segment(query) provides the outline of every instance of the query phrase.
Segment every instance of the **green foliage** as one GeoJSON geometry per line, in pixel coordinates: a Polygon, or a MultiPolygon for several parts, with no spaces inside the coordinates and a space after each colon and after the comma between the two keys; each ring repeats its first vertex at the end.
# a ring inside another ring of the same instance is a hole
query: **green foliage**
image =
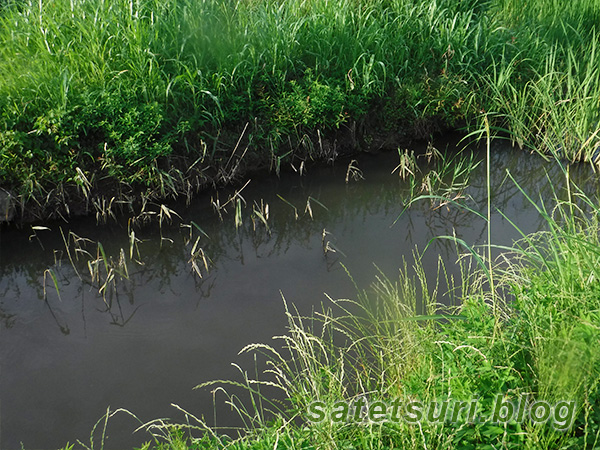
{"type": "Polygon", "coordinates": [[[307,131],[332,127],[337,128],[352,116],[357,116],[356,111],[360,108],[361,100],[357,101],[352,93],[347,93],[339,86],[332,86],[316,80],[309,69],[305,75],[299,82],[292,79],[289,83],[290,92],[283,92],[281,97],[271,105],[274,111],[272,127],[278,130],[283,134],[291,134],[299,129],[303,129],[307,131]]]}
{"type": "MultiPolygon", "coordinates": [[[[261,150],[309,131],[335,129],[348,122],[369,119],[368,124],[408,135],[426,136],[437,129],[430,122],[479,128],[480,112],[494,113],[492,127],[510,129],[515,142],[571,159],[594,161],[600,152],[598,105],[600,86],[597,40],[599,8],[593,0],[571,2],[506,0],[434,1],[379,0],[301,1],[148,0],[107,2],[103,0],[4,1],[0,10],[0,171],[4,186],[29,192],[32,179],[48,187],[75,178],[75,168],[152,186],[157,182],[151,165],[171,155],[204,153],[204,143],[253,122],[250,152],[266,164],[269,153],[261,150]]],[[[216,167],[230,156],[213,152],[197,168],[216,167]]],[[[230,153],[240,135],[230,138],[230,153]]]]}

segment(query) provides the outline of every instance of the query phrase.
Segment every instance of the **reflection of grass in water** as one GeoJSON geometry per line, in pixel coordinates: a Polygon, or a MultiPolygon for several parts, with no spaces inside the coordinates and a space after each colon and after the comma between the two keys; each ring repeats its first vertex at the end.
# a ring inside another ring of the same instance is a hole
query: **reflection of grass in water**
{"type": "MultiPolygon", "coordinates": [[[[195,222],[183,223],[180,214],[163,204],[145,204],[140,214],[128,221],[127,247],[119,248],[118,244],[93,241],[70,232],[63,235],[63,251],[78,278],[86,285],[93,286],[108,306],[121,290],[133,290],[136,284],[150,282],[157,277],[164,277],[166,286],[170,276],[182,267],[176,261],[186,261],[190,271],[203,281],[217,265],[225,250],[240,244],[235,236],[245,238],[250,236],[257,252],[262,248],[272,255],[285,250],[294,242],[310,242],[312,236],[323,235],[322,248],[329,264],[335,264],[345,250],[336,246],[329,223],[357,214],[363,214],[365,206],[373,215],[383,208],[396,207],[403,201],[417,212],[427,214],[427,206],[415,202],[413,197],[403,196],[401,186],[393,190],[352,190],[352,199],[327,205],[311,195],[306,196],[304,207],[297,207],[278,193],[276,197],[281,203],[274,211],[264,199],[246,201],[242,195],[248,183],[230,193],[224,202],[213,196],[214,211],[223,223],[218,232],[210,236],[195,222]],[[151,225],[153,221],[158,227],[160,237],[160,249],[148,241],[142,245],[144,232],[138,227],[151,225]],[[154,251],[160,252],[160,258],[154,251]],[[157,264],[163,268],[154,268],[157,264]]],[[[462,193],[478,163],[474,161],[472,153],[440,152],[431,146],[423,157],[426,164],[415,166],[415,175],[407,183],[412,186],[425,185],[424,179],[430,180],[426,192],[430,192],[431,208],[436,209],[463,202],[462,193]]],[[[456,226],[470,218],[466,215],[456,216],[456,226]]],[[[44,228],[36,227],[33,237],[44,228]]],[[[454,220],[448,214],[444,214],[445,220],[454,220]]],[[[358,168],[358,162],[349,165],[358,168]]],[[[65,274],[59,279],[66,281],[65,274]]]]}
{"type": "MultiPolygon", "coordinates": [[[[83,286],[92,287],[104,305],[99,305],[108,312],[115,310],[122,315],[119,295],[125,293],[133,303],[133,291],[144,277],[149,283],[157,276],[168,278],[182,266],[172,261],[186,260],[189,270],[206,286],[205,279],[216,265],[225,244],[232,240],[227,230],[232,231],[231,222],[235,225],[235,233],[244,236],[253,236],[252,241],[258,252],[260,247],[270,246],[269,254],[275,254],[290,246],[291,242],[304,239],[309,240],[316,234],[322,234],[322,247],[328,266],[333,268],[341,257],[345,257],[344,249],[339,248],[334,237],[325,227],[334,216],[348,208],[362,208],[361,204],[367,202],[371,207],[380,208],[378,204],[395,201],[390,196],[380,197],[380,191],[370,193],[370,197],[360,200],[357,205],[347,204],[336,204],[330,207],[311,195],[307,195],[303,211],[299,212],[296,207],[279,195],[283,205],[290,205],[293,209],[282,223],[282,218],[287,212],[281,210],[274,220],[271,216],[269,204],[263,199],[246,202],[241,193],[246,185],[229,195],[228,200],[220,204],[217,196],[215,212],[224,223],[215,243],[196,222],[183,223],[180,214],[163,204],[144,203],[140,213],[128,220],[128,232],[126,246],[120,247],[113,242],[102,242],[80,236],[72,231],[66,232],[60,229],[63,246],[61,251],[56,250],[54,265],[43,270],[43,281],[34,280],[42,289],[42,298],[47,299],[49,286],[55,292],[60,302],[62,284],[70,284],[70,278],[77,277],[83,286]],[[153,224],[158,225],[160,250],[164,245],[175,251],[162,253],[160,258],[144,250],[139,228],[153,224]],[[73,270],[74,275],[64,271],[61,259],[65,259],[73,270]],[[157,263],[170,268],[161,275],[162,269],[154,269],[157,263]],[[168,256],[171,262],[163,265],[162,258],[168,256]],[[181,235],[172,234],[176,227],[182,230],[181,235]],[[272,225],[277,232],[272,234],[272,225]]],[[[450,182],[444,181],[452,171],[448,169],[455,157],[445,158],[440,152],[436,158],[438,186],[448,189],[455,185],[455,177],[450,176],[450,182]]],[[[43,242],[38,235],[51,230],[47,227],[33,225],[31,239],[37,239],[43,249],[43,242]]],[[[360,172],[358,162],[353,160],[348,166],[345,177],[350,181],[352,171],[360,172]]],[[[119,322],[126,323],[127,319],[123,316],[119,322]]],[[[461,166],[462,158],[456,165],[461,166]]],[[[418,184],[413,178],[412,185],[418,184]]],[[[52,298],[48,306],[52,307],[52,298]]]]}
{"type": "MultiPolygon", "coordinates": [[[[100,242],[105,254],[90,240],[69,232],[63,238],[63,253],[80,278],[83,274],[92,279],[97,290],[105,285],[103,292],[107,292],[119,284],[136,284],[140,283],[139,270],[133,271],[137,281],[127,282],[127,273],[131,274],[131,266],[141,268],[141,263],[148,263],[143,269],[147,282],[162,276],[168,286],[168,278],[182,267],[175,261],[188,261],[189,270],[198,275],[198,268],[206,276],[206,267],[215,266],[224,254],[232,250],[231,245],[238,245],[235,236],[250,237],[257,252],[263,249],[270,255],[283,251],[293,243],[308,244],[315,235],[321,235],[324,229],[331,231],[333,222],[339,222],[345,217],[368,214],[379,214],[383,211],[400,211],[402,201],[417,215],[427,214],[427,209],[442,210],[443,214],[429,215],[440,220],[451,221],[457,228],[472,221],[468,214],[458,213],[459,209],[449,207],[454,204],[466,205],[470,208],[482,202],[479,192],[467,188],[477,164],[471,153],[440,152],[430,147],[421,164],[415,166],[416,177],[411,176],[406,185],[412,186],[413,194],[402,184],[389,183],[376,188],[363,189],[359,183],[349,185],[348,194],[342,201],[320,200],[307,192],[305,197],[296,195],[289,200],[279,193],[269,200],[263,198],[244,200],[236,211],[242,218],[237,230],[233,227],[236,200],[247,196],[242,189],[235,190],[214,209],[224,222],[217,232],[210,231],[211,237],[195,222],[183,223],[178,213],[162,204],[147,202],[141,212],[129,221],[127,243],[100,242]],[[142,244],[145,235],[144,226],[151,226],[156,223],[162,237],[161,242],[166,251],[157,256],[158,250],[151,240],[142,244]],[[419,195],[431,195],[429,204],[411,201],[419,195]],[[106,285],[108,263],[115,265],[110,276],[111,281],[106,285]],[[85,261],[79,264],[73,262],[84,257],[90,260],[91,270],[85,261]],[[424,192],[418,192],[423,185],[428,187],[424,192]],[[428,159],[432,160],[430,164],[424,164],[428,159]],[[155,270],[156,265],[163,267],[155,270]]],[[[496,178],[493,182],[494,198],[508,200],[518,192],[496,178]]],[[[42,244],[47,227],[32,227],[32,236],[42,244]]],[[[529,170],[534,164],[515,166],[516,171],[529,170]]],[[[38,277],[33,275],[32,283],[41,284],[38,277]]],[[[50,266],[37,269],[38,276],[50,266]]],[[[427,226],[437,226],[435,221],[427,226]]],[[[406,226],[410,226],[410,218],[406,226]]]]}

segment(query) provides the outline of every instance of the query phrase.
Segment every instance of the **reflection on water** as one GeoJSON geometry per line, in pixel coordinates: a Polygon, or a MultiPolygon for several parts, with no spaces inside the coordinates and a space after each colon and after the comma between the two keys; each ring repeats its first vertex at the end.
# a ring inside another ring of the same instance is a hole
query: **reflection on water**
{"type": "MultiPolygon", "coordinates": [[[[0,448],[55,448],[75,439],[87,440],[92,426],[108,408],[126,407],[144,421],[159,417],[178,416],[170,404],[177,404],[197,415],[215,420],[211,392],[191,389],[204,380],[237,377],[230,361],[244,362],[236,353],[250,342],[269,342],[272,336],[285,332],[282,294],[304,314],[326,301],[324,292],[335,298],[354,296],[354,287],[340,263],[344,264],[360,287],[367,287],[379,269],[392,276],[415,248],[424,249],[434,236],[454,234],[470,244],[485,243],[486,229],[484,221],[460,208],[419,201],[398,218],[410,196],[410,185],[391,173],[398,163],[397,153],[362,157],[357,161],[365,180],[345,182],[348,162],[338,161],[334,167],[313,168],[304,176],[289,174],[281,180],[274,177],[250,183],[223,211],[223,222],[215,212],[216,194],[199,196],[190,207],[173,206],[182,218],[172,215],[172,223],[159,229],[155,224],[136,230],[133,241],[126,224],[99,227],[91,220],[78,220],[68,224],[50,224],[51,231],[3,229],[0,239],[0,448]],[[112,267],[117,267],[122,251],[127,264],[128,279],[113,271],[114,279],[98,294],[112,267]],[[100,280],[86,261],[96,259],[100,280]],[[97,242],[101,242],[109,264],[105,267],[97,242]],[[201,277],[191,267],[194,253],[201,277]],[[73,235],[96,242],[74,241],[73,235]],[[243,207],[236,221],[236,203],[243,207]],[[268,205],[267,227],[254,209],[265,219],[268,205]]],[[[505,173],[508,169],[530,196],[549,200],[555,192],[561,196],[564,178],[557,166],[501,145],[492,152],[492,202],[525,232],[538,231],[544,222],[505,173]]],[[[123,416],[108,424],[107,449],[141,444],[149,436],[131,435],[136,420],[123,416]]],[[[463,194],[465,204],[484,212],[486,199],[485,166],[478,166],[463,194]]],[[[433,240],[423,259],[427,271],[434,274],[439,254],[451,266],[456,258],[456,246],[448,240],[433,240]]],[[[496,210],[492,221],[493,243],[509,244],[520,235],[496,210]]],[[[587,166],[572,167],[572,177],[587,190],[598,189],[587,166]]],[[[218,425],[228,425],[233,419],[225,406],[216,409],[218,425]]],[[[219,193],[221,206],[233,191],[219,193]]]]}

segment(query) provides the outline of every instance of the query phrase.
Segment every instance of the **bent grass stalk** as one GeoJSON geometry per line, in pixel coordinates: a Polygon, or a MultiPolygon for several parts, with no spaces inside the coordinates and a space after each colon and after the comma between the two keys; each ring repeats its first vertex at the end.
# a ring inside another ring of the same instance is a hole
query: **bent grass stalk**
{"type": "Polygon", "coordinates": [[[202,272],[199,265],[198,266],[198,261],[201,261],[203,265],[206,272],[209,272],[209,267],[208,260],[203,249],[199,247],[200,237],[197,238],[190,252],[190,258],[187,264],[191,264],[193,271],[197,274],[199,278],[203,278],[202,272]]]}
{"type": "Polygon", "coordinates": [[[398,148],[398,152],[400,159],[398,166],[397,165],[391,173],[398,171],[398,175],[404,180],[410,176],[414,178],[416,176],[417,168],[417,163],[414,151],[410,151],[406,148],[403,152],[398,148]]]}
{"type": "Polygon", "coordinates": [[[57,278],[56,275],[52,269],[47,269],[44,271],[43,280],[43,284],[44,288],[43,291],[44,301],[47,301],[46,283],[46,279],[47,275],[52,279],[54,286],[56,292],[59,300],[62,301],[60,294],[60,291],[57,278]]]}
{"type": "Polygon", "coordinates": [[[364,179],[362,171],[358,166],[358,162],[359,161],[352,159],[348,165],[345,180],[345,181],[347,185],[350,179],[357,181],[364,179]]]}
{"type": "Polygon", "coordinates": [[[487,116],[484,116],[485,131],[486,139],[486,164],[487,212],[487,241],[488,261],[489,277],[491,300],[494,306],[494,316],[496,321],[494,328],[494,339],[496,336],[499,324],[499,316],[497,306],[498,301],[496,297],[492,266],[492,253],[491,228],[492,224],[491,217],[491,175],[490,171],[491,159],[491,139],[489,123],[487,116]]]}
{"type": "Polygon", "coordinates": [[[271,230],[268,224],[269,216],[269,204],[265,203],[262,198],[259,205],[255,200],[253,207],[252,217],[253,227],[254,231],[256,231],[256,226],[257,220],[264,225],[266,230],[269,235],[271,234],[271,230]]]}

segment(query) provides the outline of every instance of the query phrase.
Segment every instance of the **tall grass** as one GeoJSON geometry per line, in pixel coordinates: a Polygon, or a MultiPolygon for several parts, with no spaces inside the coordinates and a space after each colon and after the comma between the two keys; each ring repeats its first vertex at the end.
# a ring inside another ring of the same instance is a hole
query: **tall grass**
{"type": "Polygon", "coordinates": [[[508,128],[522,146],[544,144],[570,159],[593,160],[598,146],[598,97],[597,4],[592,0],[580,0],[563,7],[551,0],[426,1],[388,0],[249,1],[131,0],[43,0],[7,2],[0,12],[0,172],[4,185],[37,197],[57,183],[76,183],[83,176],[95,183],[108,177],[151,187],[162,196],[182,190],[191,175],[185,166],[194,164],[196,181],[211,178],[212,169],[239,167],[229,163],[241,133],[250,152],[237,151],[250,167],[297,156],[319,156],[305,137],[356,124],[367,145],[372,127],[410,136],[428,136],[442,126],[477,125],[481,111],[495,114],[494,128],[508,128]],[[188,158],[185,163],[172,156],[188,158]]]}

